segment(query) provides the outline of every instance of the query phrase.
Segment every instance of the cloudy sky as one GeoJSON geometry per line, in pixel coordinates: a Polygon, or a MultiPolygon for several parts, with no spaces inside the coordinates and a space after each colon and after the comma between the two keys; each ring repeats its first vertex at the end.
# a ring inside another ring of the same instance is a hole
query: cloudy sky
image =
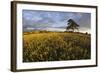
{"type": "Polygon", "coordinates": [[[31,10],[23,10],[22,13],[23,29],[24,31],[35,30],[41,30],[56,31],[65,31],[66,29],[67,23],[69,22],[66,22],[70,19],[72,19],[81,27],[79,28],[80,32],[89,32],[90,34],[90,29],[91,25],[90,27],[91,23],[91,15],[90,13],[86,13],[72,12],[67,12],[53,11],[45,11],[31,10]]]}

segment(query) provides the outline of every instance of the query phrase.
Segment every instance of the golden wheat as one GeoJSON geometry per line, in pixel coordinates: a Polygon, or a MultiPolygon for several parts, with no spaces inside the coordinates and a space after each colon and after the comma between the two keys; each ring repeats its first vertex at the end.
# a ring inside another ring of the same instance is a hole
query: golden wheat
{"type": "Polygon", "coordinates": [[[91,41],[90,41],[91,39],[89,34],[75,33],[76,32],[71,33],[65,32],[31,32],[33,33],[25,34],[23,36],[23,62],[31,62],[46,61],[54,61],[69,60],[75,60],[86,59],[90,59],[91,55],[91,41]]]}

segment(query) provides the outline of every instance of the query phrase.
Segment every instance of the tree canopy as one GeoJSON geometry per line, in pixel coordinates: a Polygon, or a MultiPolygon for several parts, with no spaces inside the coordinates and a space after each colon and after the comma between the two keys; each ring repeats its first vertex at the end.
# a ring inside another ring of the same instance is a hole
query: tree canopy
{"type": "Polygon", "coordinates": [[[69,30],[70,29],[74,32],[75,29],[79,30],[79,26],[73,19],[69,19],[68,22],[67,26],[68,25],[66,28],[66,30],[69,30]]]}

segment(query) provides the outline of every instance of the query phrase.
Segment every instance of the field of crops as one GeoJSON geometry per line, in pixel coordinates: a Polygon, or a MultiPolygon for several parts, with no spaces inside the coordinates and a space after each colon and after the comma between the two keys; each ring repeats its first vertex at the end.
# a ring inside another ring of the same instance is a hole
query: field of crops
{"type": "Polygon", "coordinates": [[[91,58],[91,36],[92,35],[83,33],[69,32],[33,32],[31,33],[27,33],[29,34],[25,33],[23,35],[23,62],[34,62],[49,61],[55,61],[70,60],[74,60],[89,59],[91,58]]]}

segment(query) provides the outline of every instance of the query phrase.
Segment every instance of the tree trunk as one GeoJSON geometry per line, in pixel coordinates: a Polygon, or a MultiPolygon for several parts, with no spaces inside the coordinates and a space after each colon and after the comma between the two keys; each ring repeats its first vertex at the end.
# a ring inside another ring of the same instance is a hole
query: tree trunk
{"type": "Polygon", "coordinates": [[[73,31],[74,33],[74,29],[72,29],[73,31]]]}

